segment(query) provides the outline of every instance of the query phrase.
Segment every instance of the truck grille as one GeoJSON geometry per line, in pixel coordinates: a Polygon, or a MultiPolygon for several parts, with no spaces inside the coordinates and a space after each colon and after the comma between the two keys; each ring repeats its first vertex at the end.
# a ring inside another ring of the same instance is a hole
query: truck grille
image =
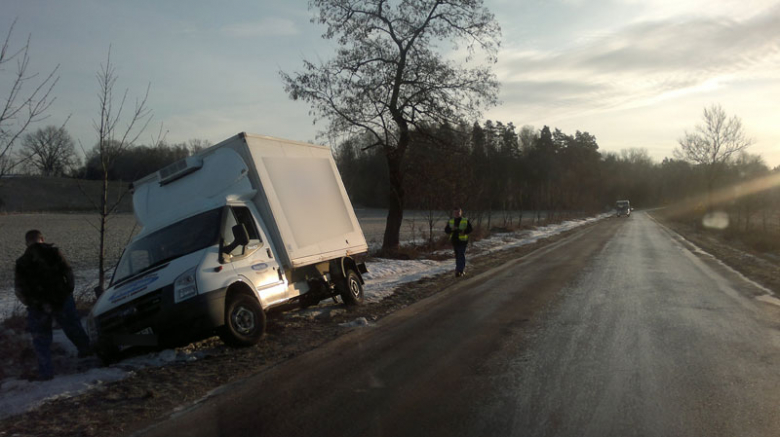
{"type": "Polygon", "coordinates": [[[98,324],[102,333],[113,332],[120,332],[124,331],[137,321],[149,318],[159,312],[162,306],[162,295],[164,290],[170,287],[164,287],[125,304],[98,317],[98,324]]]}

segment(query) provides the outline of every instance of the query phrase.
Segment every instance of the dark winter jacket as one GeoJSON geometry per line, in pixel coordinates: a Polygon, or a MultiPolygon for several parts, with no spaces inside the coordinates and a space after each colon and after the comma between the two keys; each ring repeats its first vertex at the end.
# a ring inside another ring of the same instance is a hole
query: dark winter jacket
{"type": "Polygon", "coordinates": [[[444,231],[449,235],[450,241],[453,245],[466,246],[468,243],[468,241],[461,241],[460,236],[461,232],[459,228],[461,220],[466,220],[466,228],[463,232],[464,235],[467,235],[471,233],[473,229],[470,220],[463,218],[454,218],[454,226],[450,227],[449,220],[444,231]]]}
{"type": "Polygon", "coordinates": [[[72,294],[75,284],[72,269],[66,260],[55,246],[45,243],[36,243],[28,246],[23,256],[16,260],[15,279],[15,291],[17,296],[24,305],[42,308],[47,305],[56,310],[62,307],[67,298],[72,294]]]}

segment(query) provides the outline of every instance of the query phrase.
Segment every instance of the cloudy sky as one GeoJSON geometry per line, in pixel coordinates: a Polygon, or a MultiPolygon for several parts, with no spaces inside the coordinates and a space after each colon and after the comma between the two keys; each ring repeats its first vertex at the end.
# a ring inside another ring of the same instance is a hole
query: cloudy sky
{"type": "MultiPolygon", "coordinates": [[[[486,112],[484,118],[524,125],[557,127],[570,134],[579,129],[595,135],[603,151],[613,151],[633,147],[646,148],[657,161],[671,155],[677,138],[700,122],[703,107],[719,102],[728,114],[739,115],[755,143],[750,152],[762,155],[770,166],[780,166],[780,0],[485,0],[503,28],[502,48],[495,71],[501,83],[501,105],[486,112]]],[[[303,59],[329,58],[334,45],[321,39],[322,28],[311,24],[307,1],[224,0],[220,2],[185,0],[74,0],[70,1],[2,0],[0,7],[0,30],[5,34],[16,18],[12,46],[31,36],[31,70],[46,72],[59,65],[55,102],[48,122],[59,125],[70,115],[67,129],[87,147],[96,140],[92,124],[97,112],[97,84],[95,76],[110,47],[118,78],[117,88],[136,98],[151,84],[149,105],[154,112],[154,125],[144,137],[148,143],[162,122],[170,143],[196,138],[217,142],[241,131],[308,141],[325,126],[313,125],[305,103],[291,101],[284,93],[278,72],[299,70],[303,59]]],[[[7,94],[6,72],[0,78],[0,97],[7,94]]]]}

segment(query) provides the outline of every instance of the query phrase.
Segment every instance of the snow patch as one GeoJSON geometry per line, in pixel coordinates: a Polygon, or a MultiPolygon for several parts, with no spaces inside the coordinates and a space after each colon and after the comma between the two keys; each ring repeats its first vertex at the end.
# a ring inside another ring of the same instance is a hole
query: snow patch
{"type": "Polygon", "coordinates": [[[27,412],[39,406],[48,401],[75,396],[90,390],[102,387],[107,383],[119,380],[128,376],[127,371],[117,368],[93,368],[83,373],[58,376],[48,381],[30,381],[15,379],[8,379],[1,382],[0,389],[0,419],[27,412]]]}
{"type": "Polygon", "coordinates": [[[364,317],[360,317],[352,321],[339,324],[339,326],[348,328],[353,327],[363,327],[370,326],[370,322],[364,317]]]}
{"type": "Polygon", "coordinates": [[[395,292],[396,288],[404,284],[440,274],[453,269],[454,265],[452,261],[418,260],[407,260],[379,259],[378,261],[366,263],[368,271],[364,276],[365,283],[364,288],[364,299],[368,302],[374,302],[382,300],[395,292]]]}
{"type": "MultiPolygon", "coordinates": [[[[191,348],[171,349],[139,356],[131,357],[109,367],[100,367],[100,361],[95,357],[76,359],[77,351],[74,345],[69,341],[61,330],[53,330],[52,350],[59,349],[64,351],[64,357],[52,356],[55,367],[55,377],[48,381],[31,381],[15,378],[10,378],[0,381],[0,419],[27,412],[49,401],[77,396],[90,390],[103,388],[108,383],[124,379],[134,374],[135,370],[151,367],[159,367],[177,362],[189,362],[201,359],[213,353],[213,349],[195,350],[191,348]]],[[[30,342],[29,334],[24,333],[26,342],[30,342]]]]}

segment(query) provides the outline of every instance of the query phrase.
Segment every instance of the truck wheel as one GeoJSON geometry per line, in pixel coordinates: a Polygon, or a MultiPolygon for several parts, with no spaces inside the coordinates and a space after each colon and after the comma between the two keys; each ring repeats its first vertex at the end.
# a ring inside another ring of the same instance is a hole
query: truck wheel
{"type": "Polygon", "coordinates": [[[342,299],[346,305],[351,306],[362,303],[364,295],[362,285],[359,276],[353,270],[349,270],[346,277],[340,288],[342,299]]]}
{"type": "Polygon", "coordinates": [[[225,324],[220,331],[219,335],[222,341],[226,344],[233,347],[247,347],[258,343],[264,333],[266,320],[264,311],[255,298],[242,294],[236,294],[231,297],[226,305],[225,320],[225,324]]]}

